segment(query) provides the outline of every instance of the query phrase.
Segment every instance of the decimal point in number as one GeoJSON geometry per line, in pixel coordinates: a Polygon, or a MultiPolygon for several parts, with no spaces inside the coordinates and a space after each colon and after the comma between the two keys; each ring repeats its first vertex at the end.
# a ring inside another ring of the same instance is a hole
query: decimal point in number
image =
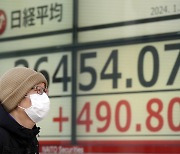
{"type": "Polygon", "coordinates": [[[132,87],[132,79],[130,78],[131,79],[126,79],[126,87],[128,88],[132,87]]]}
{"type": "Polygon", "coordinates": [[[141,131],[141,124],[136,124],[136,129],[137,133],[139,131],[141,131]]]}

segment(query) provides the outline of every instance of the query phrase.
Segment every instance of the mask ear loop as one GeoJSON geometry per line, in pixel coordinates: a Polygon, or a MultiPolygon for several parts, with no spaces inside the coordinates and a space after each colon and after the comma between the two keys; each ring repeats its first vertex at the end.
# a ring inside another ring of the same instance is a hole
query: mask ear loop
{"type": "Polygon", "coordinates": [[[25,108],[18,105],[18,107],[24,110],[25,110],[25,108]]]}
{"type": "MultiPolygon", "coordinates": [[[[25,110],[25,108],[19,105],[17,107],[21,108],[21,109],[25,110]]],[[[27,92],[24,97],[25,98],[29,98],[29,95],[28,97],[27,92]]]]}

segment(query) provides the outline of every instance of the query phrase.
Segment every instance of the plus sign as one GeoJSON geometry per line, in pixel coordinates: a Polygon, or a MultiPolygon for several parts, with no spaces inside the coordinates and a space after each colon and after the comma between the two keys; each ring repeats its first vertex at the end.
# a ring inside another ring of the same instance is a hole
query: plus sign
{"type": "Polygon", "coordinates": [[[69,118],[67,117],[63,117],[62,112],[62,107],[60,107],[59,110],[59,117],[57,117],[53,118],[54,123],[55,122],[59,122],[59,131],[62,132],[62,123],[69,120],[69,118]]]}

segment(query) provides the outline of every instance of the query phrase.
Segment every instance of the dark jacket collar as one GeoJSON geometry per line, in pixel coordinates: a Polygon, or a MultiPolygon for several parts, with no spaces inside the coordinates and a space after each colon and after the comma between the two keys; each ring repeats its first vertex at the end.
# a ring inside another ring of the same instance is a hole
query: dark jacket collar
{"type": "Polygon", "coordinates": [[[24,140],[28,141],[35,137],[39,132],[40,128],[35,126],[34,125],[33,129],[29,129],[22,126],[17,122],[16,121],[8,112],[7,113],[1,104],[0,106],[0,127],[1,127],[8,131],[12,136],[16,137],[20,140],[24,140]]]}

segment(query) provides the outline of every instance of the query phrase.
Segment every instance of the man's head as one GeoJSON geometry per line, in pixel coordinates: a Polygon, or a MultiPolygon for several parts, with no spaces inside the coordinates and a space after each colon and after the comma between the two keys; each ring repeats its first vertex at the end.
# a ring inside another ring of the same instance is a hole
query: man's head
{"type": "Polygon", "coordinates": [[[44,83],[46,87],[47,85],[47,81],[44,76],[40,73],[33,70],[29,68],[23,67],[15,67],[6,72],[5,74],[1,76],[0,81],[0,101],[3,106],[6,110],[8,112],[10,112],[17,107],[19,103],[23,100],[25,96],[34,86],[39,84],[40,83],[44,83]]]}

